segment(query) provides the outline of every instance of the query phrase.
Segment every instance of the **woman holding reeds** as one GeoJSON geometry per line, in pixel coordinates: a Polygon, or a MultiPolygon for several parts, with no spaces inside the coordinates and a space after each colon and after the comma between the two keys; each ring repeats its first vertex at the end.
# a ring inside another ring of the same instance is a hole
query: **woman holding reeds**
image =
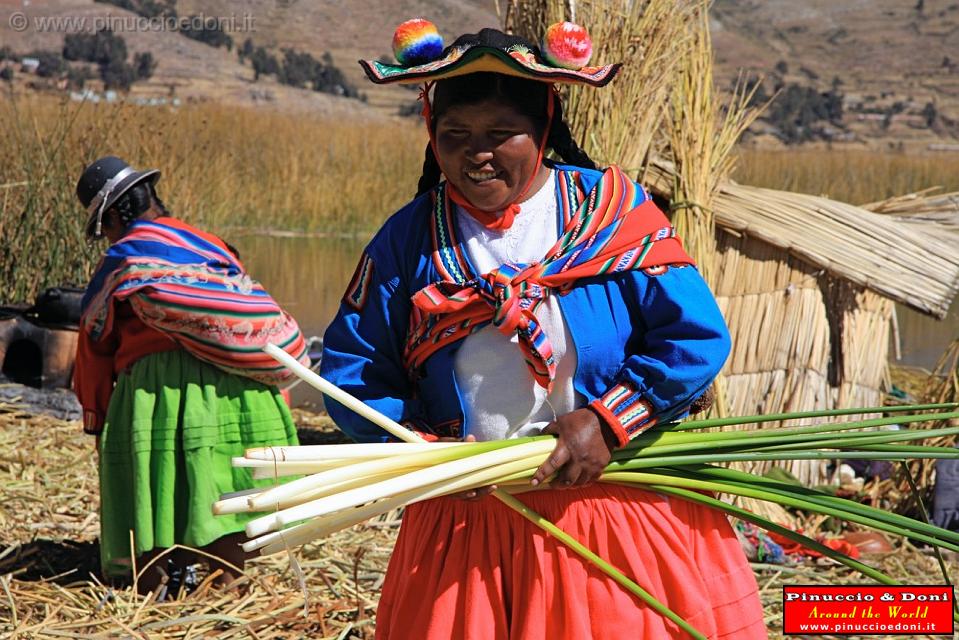
{"type": "MultiPolygon", "coordinates": [[[[538,489],[519,498],[622,571],[710,638],[765,638],[755,579],[723,513],[639,489],[595,482],[615,450],[658,422],[681,418],[718,372],[730,350],[728,334],[714,299],[664,217],[641,188],[615,167],[600,171],[572,139],[553,83],[607,84],[618,66],[584,67],[582,29],[567,23],[552,28],[543,51],[519,38],[488,29],[461,37],[434,59],[412,55],[429,44],[424,36],[398,55],[401,65],[363,62],[373,82],[427,81],[422,97],[430,141],[416,198],[387,221],[366,249],[324,342],[323,377],[427,438],[501,439],[540,433],[556,435],[557,447],[532,479],[538,489]],[[564,163],[544,159],[549,149],[564,163]]],[[[599,571],[481,490],[417,503],[406,510],[377,613],[377,638],[672,638],[686,635],[599,571]]],[[[326,405],[336,422],[358,441],[385,440],[386,433],[331,400],[326,405]]],[[[394,41],[404,42],[404,29],[424,28],[421,21],[402,24],[394,41]]]]}
{"type": "Polygon", "coordinates": [[[159,171],[136,171],[117,157],[104,157],[88,166],[78,181],[77,195],[90,214],[85,231],[90,239],[108,238],[110,244],[84,296],[74,386],[84,411],[84,431],[97,436],[101,498],[101,564],[105,575],[129,573],[136,559],[139,590],[147,593],[171,578],[164,571],[170,566],[182,568],[198,558],[178,552],[142,571],[149,561],[175,545],[197,548],[219,559],[220,584],[229,583],[245,563],[239,544],[248,515],[214,517],[209,506],[223,494],[255,487],[248,469],[233,469],[230,460],[250,447],[298,443],[291,415],[275,385],[287,375],[259,350],[268,342],[282,345],[292,356],[307,362],[306,347],[296,324],[244,270],[235,252],[220,239],[171,216],[155,192],[159,171]]]}

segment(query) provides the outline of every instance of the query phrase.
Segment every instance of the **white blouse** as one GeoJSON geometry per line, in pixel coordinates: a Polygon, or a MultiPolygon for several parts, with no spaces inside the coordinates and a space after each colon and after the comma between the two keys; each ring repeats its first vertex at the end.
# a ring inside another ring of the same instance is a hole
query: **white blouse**
{"type": "MultiPolygon", "coordinates": [[[[456,381],[462,398],[468,432],[481,441],[536,435],[548,422],[577,408],[577,395],[572,384],[576,368],[576,353],[557,299],[551,295],[540,305],[535,314],[551,344],[557,364],[552,393],[537,385],[525,361],[516,335],[506,336],[491,324],[466,338],[456,354],[454,364],[456,381]]],[[[457,205],[456,216],[459,233],[471,262],[480,273],[487,273],[507,262],[530,263],[542,260],[560,235],[554,175],[550,169],[550,176],[542,188],[523,204],[509,230],[490,230],[457,205]]]]}

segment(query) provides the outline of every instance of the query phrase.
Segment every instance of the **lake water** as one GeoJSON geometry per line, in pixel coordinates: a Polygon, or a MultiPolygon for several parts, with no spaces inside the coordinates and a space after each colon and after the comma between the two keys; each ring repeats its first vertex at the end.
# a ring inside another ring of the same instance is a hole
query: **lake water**
{"type": "MultiPolygon", "coordinates": [[[[252,235],[228,238],[238,249],[249,272],[262,283],[276,300],[297,319],[306,336],[321,336],[338,309],[339,301],[351,278],[357,261],[369,238],[281,237],[252,235]]],[[[946,346],[959,335],[959,303],[954,302],[948,317],[941,321],[900,306],[898,312],[902,352],[901,364],[933,368],[946,346]]],[[[293,399],[310,400],[301,388],[293,399]]]]}

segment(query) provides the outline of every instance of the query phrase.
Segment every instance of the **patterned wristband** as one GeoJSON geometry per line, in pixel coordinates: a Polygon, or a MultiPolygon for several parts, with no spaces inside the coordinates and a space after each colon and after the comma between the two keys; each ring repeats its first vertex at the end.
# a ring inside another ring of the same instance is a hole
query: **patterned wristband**
{"type": "Polygon", "coordinates": [[[589,406],[603,419],[617,437],[620,447],[625,446],[633,438],[656,424],[656,420],[652,414],[652,406],[642,396],[630,382],[616,384],[602,396],[592,401],[589,406]]]}

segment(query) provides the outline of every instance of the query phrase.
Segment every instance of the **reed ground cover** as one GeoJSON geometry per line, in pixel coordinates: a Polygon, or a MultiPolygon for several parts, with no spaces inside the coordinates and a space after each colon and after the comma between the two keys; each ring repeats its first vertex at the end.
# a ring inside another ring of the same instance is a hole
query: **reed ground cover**
{"type": "MultiPolygon", "coordinates": [[[[159,638],[214,637],[223,638],[371,638],[382,577],[398,529],[395,515],[361,524],[303,548],[295,554],[307,586],[305,594],[285,554],[254,560],[249,566],[240,592],[219,592],[205,586],[177,601],[159,602],[139,598],[127,587],[110,588],[89,574],[96,570],[97,479],[90,438],[81,432],[79,423],[26,414],[10,404],[0,406],[0,591],[0,636],[14,638],[88,637],[95,634],[159,638]],[[304,594],[309,602],[304,615],[304,594]],[[19,446],[28,441],[36,446],[19,446]]],[[[771,638],[780,637],[782,584],[836,584],[865,582],[861,575],[826,560],[795,565],[754,565],[771,638]]],[[[895,541],[896,552],[868,558],[882,570],[906,584],[932,584],[942,582],[936,560],[905,541],[895,541]]],[[[295,418],[307,440],[318,443],[337,440],[327,419],[298,411],[295,418]]],[[[957,572],[958,565],[951,557],[946,561],[950,571],[957,572]]]]}

